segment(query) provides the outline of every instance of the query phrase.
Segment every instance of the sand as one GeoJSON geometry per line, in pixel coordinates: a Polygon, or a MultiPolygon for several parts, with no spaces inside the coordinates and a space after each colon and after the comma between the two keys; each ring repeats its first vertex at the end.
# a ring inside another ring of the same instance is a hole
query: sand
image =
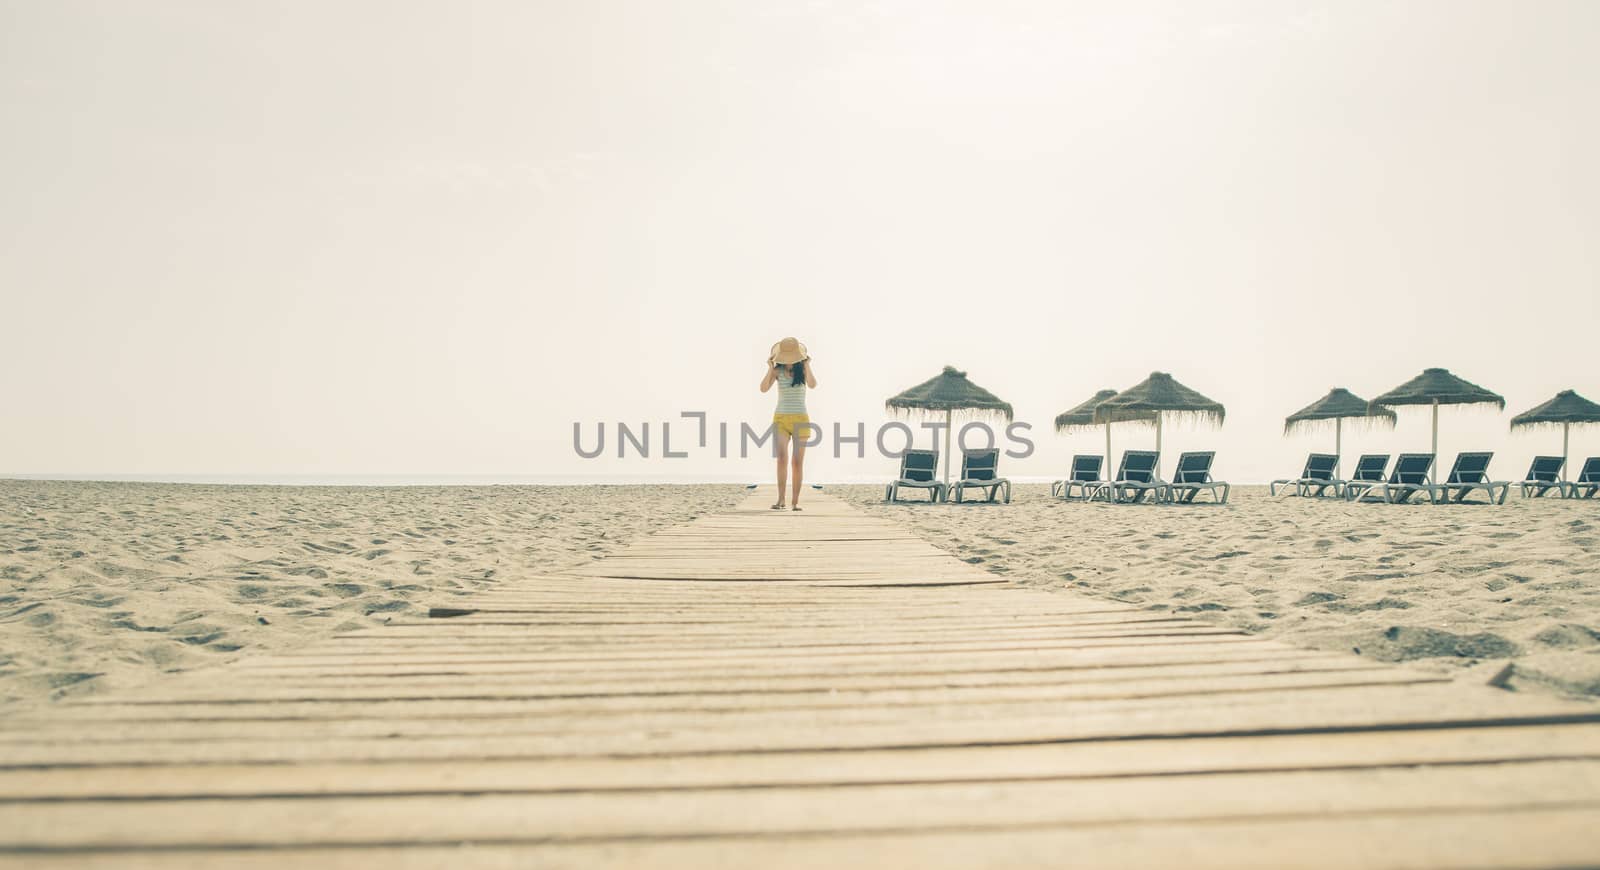
{"type": "Polygon", "coordinates": [[[601,557],[635,536],[735,504],[746,492],[739,486],[268,487],[0,480],[0,715],[34,703],[133,685],[162,675],[228,661],[252,652],[284,649],[341,631],[424,615],[428,606],[517,577],[555,571],[601,557]]]}
{"type": "Polygon", "coordinates": [[[885,505],[881,486],[829,488],[870,512],[902,521],[924,538],[964,559],[1020,582],[1044,585],[1189,616],[1310,647],[1351,651],[1382,661],[1406,661],[1519,690],[1600,697],[1600,501],[1520,500],[1514,493],[1505,505],[1391,505],[1270,497],[1265,487],[1236,487],[1229,505],[1155,506],[1064,503],[1049,498],[1046,485],[1019,485],[1011,505],[885,505]]]}
{"type": "MultiPolygon", "coordinates": [[[[733,505],[745,494],[739,486],[531,487],[258,487],[0,480],[0,716],[29,704],[113,689],[394,619],[421,617],[427,607],[513,579],[562,570],[604,555],[635,536],[733,505]]],[[[960,558],[1013,579],[1195,617],[1304,645],[1431,667],[1518,690],[1600,696],[1600,502],[1510,501],[1502,506],[1396,506],[1269,498],[1263,488],[1239,487],[1230,506],[1120,506],[1059,503],[1040,485],[1019,485],[1012,505],[884,505],[881,486],[828,487],[869,512],[893,518],[960,558]]]]}

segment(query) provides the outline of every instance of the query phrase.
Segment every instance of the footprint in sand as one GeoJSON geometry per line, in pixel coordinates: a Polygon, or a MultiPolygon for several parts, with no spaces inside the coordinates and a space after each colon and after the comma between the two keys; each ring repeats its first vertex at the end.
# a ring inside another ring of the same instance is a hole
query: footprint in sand
{"type": "Polygon", "coordinates": [[[164,626],[144,625],[138,623],[128,614],[112,620],[110,624],[113,627],[131,631],[161,633],[168,632],[169,628],[164,626]]]}
{"type": "Polygon", "coordinates": [[[1406,572],[1389,572],[1381,573],[1359,572],[1346,575],[1340,578],[1341,580],[1355,582],[1376,581],[1400,578],[1406,576],[1406,572]]]}
{"type": "Polygon", "coordinates": [[[1412,605],[1408,602],[1401,599],[1386,597],[1377,601],[1357,605],[1342,603],[1330,603],[1327,608],[1330,611],[1346,613],[1356,613],[1395,609],[1409,609],[1412,605]]]}
{"type": "Polygon", "coordinates": [[[1571,623],[1563,623],[1550,627],[1534,635],[1534,640],[1546,646],[1563,649],[1575,649],[1600,645],[1600,632],[1583,625],[1571,623]]]}
{"type": "Polygon", "coordinates": [[[307,541],[302,543],[303,547],[314,552],[329,554],[341,554],[353,551],[355,548],[348,544],[341,542],[331,542],[327,544],[319,544],[307,541]]]}
{"type": "Polygon", "coordinates": [[[188,629],[189,633],[176,635],[177,639],[186,644],[200,646],[210,644],[226,634],[224,630],[211,626],[194,626],[188,629]]]}

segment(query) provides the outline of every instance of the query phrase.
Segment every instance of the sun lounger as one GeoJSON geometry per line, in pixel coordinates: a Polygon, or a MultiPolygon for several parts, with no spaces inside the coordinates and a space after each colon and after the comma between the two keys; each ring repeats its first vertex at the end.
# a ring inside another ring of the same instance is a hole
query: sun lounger
{"type": "Polygon", "coordinates": [[[1503,504],[1508,494],[1511,483],[1504,481],[1489,481],[1487,472],[1493,452],[1463,452],[1458,455],[1445,482],[1435,485],[1432,495],[1435,503],[1440,501],[1440,495],[1446,503],[1465,503],[1466,495],[1475,490],[1484,490],[1490,503],[1503,504]]]}
{"type": "Polygon", "coordinates": [[[1068,478],[1053,482],[1051,492],[1052,496],[1063,498],[1087,498],[1094,487],[1103,481],[1100,475],[1104,457],[1097,455],[1074,455],[1068,478]]]}
{"type": "Polygon", "coordinates": [[[997,448],[983,449],[962,449],[962,478],[949,486],[949,499],[960,504],[965,489],[983,489],[984,501],[995,502],[995,496],[1005,496],[1005,504],[1011,504],[1011,481],[999,476],[1000,452],[997,448]]]}
{"type": "Polygon", "coordinates": [[[1294,495],[1311,497],[1320,496],[1331,489],[1334,495],[1340,494],[1340,482],[1334,478],[1338,457],[1331,454],[1320,454],[1312,453],[1308,457],[1299,478],[1274,480],[1269,486],[1269,493],[1275,496],[1279,486],[1283,486],[1286,492],[1294,495]]]}
{"type": "Polygon", "coordinates": [[[1358,500],[1368,495],[1372,489],[1382,484],[1385,478],[1385,472],[1390,457],[1386,454],[1367,454],[1359,457],[1354,472],[1350,479],[1338,481],[1339,488],[1345,498],[1351,500],[1358,500]]]}
{"type": "Polygon", "coordinates": [[[1436,501],[1438,489],[1433,483],[1430,475],[1435,459],[1434,454],[1401,454],[1396,460],[1390,477],[1378,487],[1385,501],[1392,504],[1407,503],[1417,494],[1426,494],[1431,501],[1436,501]]]}
{"type": "Polygon", "coordinates": [[[1156,451],[1125,451],[1114,479],[1100,484],[1091,493],[1091,498],[1099,498],[1118,503],[1134,503],[1143,501],[1148,494],[1153,502],[1164,499],[1167,484],[1156,477],[1159,455],[1156,451]]]}
{"type": "Polygon", "coordinates": [[[1571,485],[1559,479],[1565,464],[1565,457],[1557,456],[1536,456],[1533,460],[1525,479],[1519,483],[1522,498],[1538,498],[1553,490],[1564,498],[1568,497],[1571,485]]]}
{"type": "Polygon", "coordinates": [[[1201,490],[1209,491],[1217,503],[1225,504],[1232,487],[1226,482],[1213,480],[1210,471],[1215,455],[1213,451],[1180,453],[1173,479],[1167,486],[1167,500],[1183,504],[1192,504],[1201,490]]]}
{"type": "Polygon", "coordinates": [[[1577,479],[1569,484],[1569,492],[1573,497],[1594,498],[1600,490],[1600,457],[1591,457],[1586,460],[1577,479]]]}
{"type": "Polygon", "coordinates": [[[997,473],[999,450],[995,448],[981,450],[964,450],[960,478],[948,487],[949,498],[957,503],[962,502],[963,491],[970,488],[985,491],[987,502],[994,502],[997,496],[1002,494],[1005,504],[1011,501],[1011,486],[1009,480],[999,477],[997,473]]]}
{"type": "Polygon", "coordinates": [[[885,501],[895,502],[900,501],[899,492],[900,488],[915,489],[924,489],[928,491],[930,503],[945,500],[945,485],[935,479],[939,460],[938,451],[929,450],[909,449],[902,454],[898,478],[885,486],[885,501]]]}

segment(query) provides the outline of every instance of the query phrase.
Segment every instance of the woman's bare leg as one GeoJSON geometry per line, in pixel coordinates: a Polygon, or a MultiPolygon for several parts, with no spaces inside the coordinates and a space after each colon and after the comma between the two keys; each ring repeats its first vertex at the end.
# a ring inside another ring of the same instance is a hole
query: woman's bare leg
{"type": "MultiPolygon", "coordinates": [[[[791,484],[791,507],[798,508],[798,502],[800,494],[803,474],[803,464],[806,446],[804,437],[796,437],[793,442],[791,484]]],[[[780,486],[780,500],[782,494],[780,486]]]]}
{"type": "Polygon", "coordinates": [[[782,506],[785,499],[787,471],[789,463],[788,456],[791,437],[778,431],[775,435],[776,465],[776,475],[778,492],[776,506],[782,506]]]}

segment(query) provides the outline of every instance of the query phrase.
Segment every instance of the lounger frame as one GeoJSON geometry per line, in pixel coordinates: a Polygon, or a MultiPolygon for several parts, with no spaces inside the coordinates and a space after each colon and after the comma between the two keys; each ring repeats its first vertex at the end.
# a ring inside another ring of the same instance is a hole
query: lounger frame
{"type": "Polygon", "coordinates": [[[1562,480],[1561,475],[1565,468],[1566,458],[1562,456],[1536,456],[1532,461],[1525,479],[1519,482],[1520,494],[1522,498],[1539,498],[1554,490],[1563,499],[1571,497],[1573,485],[1562,480]]]}
{"type": "Polygon", "coordinates": [[[1571,497],[1589,499],[1595,498],[1600,491],[1600,457],[1590,457],[1586,461],[1576,480],[1569,484],[1571,497]]]}
{"type": "Polygon", "coordinates": [[[1445,481],[1434,486],[1431,496],[1434,503],[1464,504],[1469,493],[1481,489],[1492,504],[1504,504],[1512,483],[1505,481],[1493,481],[1488,478],[1487,470],[1494,454],[1490,452],[1463,452],[1458,454],[1445,481]]]}
{"type": "Polygon", "coordinates": [[[1385,502],[1392,504],[1408,503],[1417,495],[1424,495],[1432,502],[1436,502],[1438,490],[1430,475],[1437,457],[1433,454],[1401,454],[1397,457],[1389,479],[1382,483],[1379,488],[1385,502]]]}
{"type": "Polygon", "coordinates": [[[1141,503],[1148,494],[1152,503],[1165,500],[1167,483],[1156,476],[1159,466],[1159,455],[1156,451],[1126,450],[1121,458],[1116,476],[1096,486],[1089,497],[1115,503],[1141,503]],[[1130,462],[1136,467],[1130,469],[1130,462]]]}
{"type": "Polygon", "coordinates": [[[1346,500],[1355,501],[1367,498],[1373,489],[1382,485],[1386,478],[1390,456],[1386,454],[1364,454],[1359,457],[1352,477],[1338,482],[1341,494],[1346,500]]]}
{"type": "Polygon", "coordinates": [[[1291,479],[1281,479],[1273,481],[1269,484],[1269,493],[1274,496],[1278,495],[1278,487],[1283,486],[1286,494],[1301,497],[1320,497],[1330,493],[1336,497],[1342,494],[1342,482],[1335,477],[1335,472],[1338,462],[1338,456],[1331,454],[1311,453],[1308,457],[1299,477],[1291,479]]]}
{"type": "Polygon", "coordinates": [[[1011,484],[1009,480],[998,476],[998,460],[1000,451],[996,447],[976,450],[964,450],[960,478],[948,487],[947,498],[956,503],[962,503],[965,489],[978,489],[985,492],[985,502],[993,503],[1003,493],[1003,502],[1009,504],[1011,500],[1011,484]]]}
{"type": "Polygon", "coordinates": [[[928,503],[943,502],[947,495],[945,485],[936,479],[940,452],[934,450],[908,449],[902,453],[898,477],[885,486],[885,502],[903,502],[898,493],[901,488],[927,490],[929,494],[928,503]]]}
{"type": "Polygon", "coordinates": [[[1053,497],[1081,500],[1087,499],[1095,487],[1104,482],[1101,473],[1105,458],[1097,454],[1073,455],[1068,478],[1052,482],[1051,493],[1053,497]]]}
{"type": "Polygon", "coordinates": [[[1167,500],[1172,503],[1193,504],[1200,491],[1208,491],[1217,504],[1226,504],[1232,486],[1227,482],[1214,480],[1211,474],[1211,466],[1215,457],[1215,451],[1184,452],[1179,455],[1173,478],[1166,488],[1167,500]]]}

